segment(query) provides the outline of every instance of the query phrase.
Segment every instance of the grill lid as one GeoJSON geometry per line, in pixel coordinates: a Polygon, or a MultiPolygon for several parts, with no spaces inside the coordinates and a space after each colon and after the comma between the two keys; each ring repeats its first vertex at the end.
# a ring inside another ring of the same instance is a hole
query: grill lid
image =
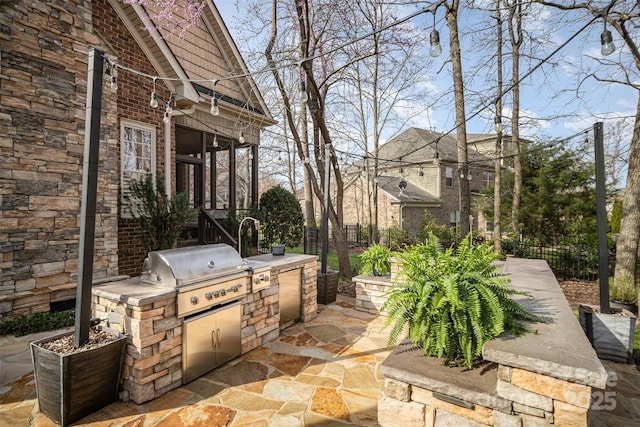
{"type": "Polygon", "coordinates": [[[246,268],[240,255],[234,248],[226,244],[212,244],[206,245],[149,252],[142,275],[144,280],[158,285],[174,287],[180,283],[189,282],[198,279],[210,279],[246,270],[246,268]]]}

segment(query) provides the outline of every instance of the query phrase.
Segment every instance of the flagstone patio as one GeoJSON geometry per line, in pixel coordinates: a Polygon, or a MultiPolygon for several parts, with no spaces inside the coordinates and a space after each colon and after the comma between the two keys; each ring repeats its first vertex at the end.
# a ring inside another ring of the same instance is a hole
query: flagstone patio
{"type": "MultiPolygon", "coordinates": [[[[377,409],[383,382],[380,366],[390,353],[386,348],[386,332],[381,330],[385,318],[354,310],[355,299],[339,295],[336,303],[319,307],[319,316],[310,322],[296,324],[284,330],[277,340],[251,351],[195,380],[158,398],[140,405],[130,402],[118,401],[77,422],[76,426],[104,427],[109,426],[123,427],[228,426],[308,427],[356,425],[363,426],[378,426],[377,409]]],[[[28,343],[42,335],[21,338],[0,337],[0,426],[25,427],[54,427],[54,423],[38,411],[32,372],[29,368],[28,343]]],[[[607,400],[600,403],[600,410],[592,409],[589,414],[589,425],[595,427],[640,425],[640,373],[636,366],[602,361],[608,372],[616,372],[616,384],[607,389],[607,400]]]]}

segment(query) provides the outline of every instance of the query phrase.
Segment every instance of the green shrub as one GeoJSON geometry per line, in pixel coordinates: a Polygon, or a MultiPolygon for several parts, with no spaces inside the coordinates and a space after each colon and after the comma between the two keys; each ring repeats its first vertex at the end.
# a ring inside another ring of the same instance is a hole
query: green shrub
{"type": "Polygon", "coordinates": [[[188,222],[196,219],[198,214],[197,210],[190,207],[186,192],[175,194],[171,199],[167,196],[163,179],[158,177],[155,183],[151,174],[147,174],[145,178],[140,180],[131,180],[130,185],[130,194],[125,197],[127,213],[131,214],[137,223],[137,232],[146,251],[153,251],[174,248],[184,227],[188,222]]]}
{"type": "Polygon", "coordinates": [[[75,310],[66,310],[66,311],[39,313],[26,317],[14,318],[2,321],[0,321],[0,335],[7,335],[22,336],[34,333],[64,328],[70,326],[74,326],[75,314],[75,310]]]}
{"type": "Polygon", "coordinates": [[[509,281],[507,276],[497,272],[499,267],[492,262],[498,257],[489,243],[471,246],[465,238],[456,249],[443,250],[437,238],[432,234],[427,243],[415,246],[403,253],[398,253],[400,282],[394,285],[381,309],[388,312],[385,327],[392,325],[389,338],[389,347],[396,343],[407,326],[407,336],[416,344],[421,345],[426,356],[445,357],[445,363],[462,364],[471,368],[475,358],[480,357],[483,344],[506,330],[516,334],[524,330],[517,320],[537,320],[509,297],[520,293],[505,286],[509,281]]]}
{"type": "Polygon", "coordinates": [[[304,218],[300,204],[295,195],[280,186],[276,186],[271,188],[263,193],[260,199],[259,206],[260,215],[263,229],[263,242],[267,247],[273,244],[283,244],[290,247],[300,246],[304,232],[304,218]]]}

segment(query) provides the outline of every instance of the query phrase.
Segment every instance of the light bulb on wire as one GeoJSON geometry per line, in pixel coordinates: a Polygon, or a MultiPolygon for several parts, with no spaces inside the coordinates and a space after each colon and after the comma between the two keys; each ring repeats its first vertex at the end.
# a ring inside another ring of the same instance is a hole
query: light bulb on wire
{"type": "Polygon", "coordinates": [[[608,30],[606,30],[606,25],[604,30],[601,35],[601,53],[603,56],[607,56],[613,53],[616,48],[612,38],[612,33],[608,30]]]}
{"type": "Polygon", "coordinates": [[[212,90],[211,107],[210,112],[213,116],[217,116],[221,113],[220,112],[218,104],[218,100],[216,96],[216,85],[218,80],[216,79],[217,80],[212,80],[212,90]]]}
{"type": "Polygon", "coordinates": [[[436,22],[435,19],[435,10],[433,13],[433,29],[430,34],[430,46],[429,53],[431,57],[436,57],[440,56],[442,52],[442,48],[440,42],[440,37],[438,32],[435,27],[436,22]]]}
{"type": "Polygon", "coordinates": [[[153,108],[157,108],[158,106],[158,102],[156,90],[156,83],[157,77],[154,77],[153,80],[153,90],[151,94],[150,106],[153,108]]]}
{"type": "Polygon", "coordinates": [[[244,144],[245,142],[245,137],[243,131],[240,131],[239,138],[239,142],[240,144],[244,144]]]}

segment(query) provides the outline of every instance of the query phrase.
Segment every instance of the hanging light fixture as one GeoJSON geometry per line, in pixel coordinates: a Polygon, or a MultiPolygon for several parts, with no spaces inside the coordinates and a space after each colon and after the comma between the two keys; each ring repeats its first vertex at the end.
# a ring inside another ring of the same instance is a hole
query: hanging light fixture
{"type": "Polygon", "coordinates": [[[494,119],[495,127],[495,131],[498,133],[502,133],[503,131],[503,125],[501,119],[502,118],[498,115],[496,115],[494,119]]]}
{"type": "Polygon", "coordinates": [[[440,161],[438,149],[438,144],[439,138],[435,140],[435,150],[433,158],[433,163],[435,166],[439,166],[440,165],[440,161]]]}
{"type": "Polygon", "coordinates": [[[440,38],[439,33],[435,27],[436,23],[435,10],[433,13],[433,29],[430,34],[430,48],[429,53],[431,57],[436,57],[440,56],[442,52],[442,48],[440,44],[440,38]]]}
{"type": "Polygon", "coordinates": [[[305,80],[301,80],[300,85],[300,101],[304,103],[308,102],[308,95],[306,89],[306,85],[304,81],[305,80]]]}
{"type": "Polygon", "coordinates": [[[215,133],[214,136],[213,143],[213,147],[216,148],[220,145],[219,144],[217,138],[217,133],[215,133]]]}
{"type": "Polygon", "coordinates": [[[153,90],[151,94],[150,106],[153,108],[157,108],[158,106],[158,102],[156,90],[156,84],[157,76],[154,76],[153,79],[153,90]]]}
{"type": "Polygon", "coordinates": [[[213,91],[211,101],[211,108],[210,112],[213,116],[217,116],[221,113],[220,112],[218,104],[218,100],[216,96],[216,92],[215,88],[217,83],[217,80],[213,80],[213,91]]]}
{"type": "Polygon", "coordinates": [[[240,131],[239,138],[239,142],[240,144],[244,144],[245,142],[245,137],[243,131],[240,131]]]}
{"type": "Polygon", "coordinates": [[[613,1],[609,6],[605,7],[601,12],[601,16],[603,15],[604,28],[601,37],[601,53],[603,56],[607,56],[611,54],[615,51],[615,45],[613,42],[612,34],[607,28],[607,23],[608,15],[609,11],[613,4],[613,1]]]}
{"type": "Polygon", "coordinates": [[[601,53],[603,56],[607,56],[613,53],[616,48],[612,38],[612,33],[606,29],[606,20],[605,22],[605,28],[601,35],[601,53]]]}

